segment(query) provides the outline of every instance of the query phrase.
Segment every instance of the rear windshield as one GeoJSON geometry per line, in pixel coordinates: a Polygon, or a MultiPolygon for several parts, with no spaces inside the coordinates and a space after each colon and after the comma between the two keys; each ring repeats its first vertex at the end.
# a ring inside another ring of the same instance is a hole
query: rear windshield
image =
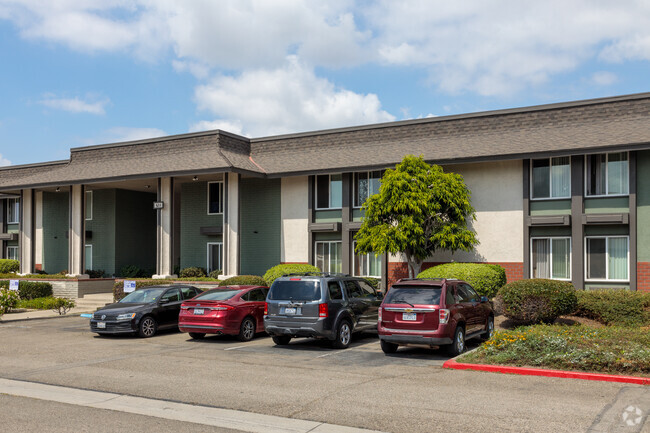
{"type": "Polygon", "coordinates": [[[384,303],[397,304],[404,303],[416,305],[439,305],[441,294],[441,287],[397,287],[393,286],[386,295],[384,303]]]}
{"type": "Polygon", "coordinates": [[[203,293],[195,297],[194,300],[204,300],[221,301],[229,299],[233,297],[243,290],[212,290],[203,293]]]}
{"type": "Polygon", "coordinates": [[[273,300],[305,300],[310,301],[320,299],[320,281],[306,280],[295,281],[287,280],[275,282],[269,292],[268,299],[273,300]]]}

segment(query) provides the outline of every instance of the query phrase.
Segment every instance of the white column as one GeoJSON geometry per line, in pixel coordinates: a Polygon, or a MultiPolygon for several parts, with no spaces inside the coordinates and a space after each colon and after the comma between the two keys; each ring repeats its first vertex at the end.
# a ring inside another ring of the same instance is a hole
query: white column
{"type": "Polygon", "coordinates": [[[82,185],[72,185],[70,189],[69,202],[70,206],[69,215],[70,218],[68,239],[69,241],[68,276],[80,278],[88,278],[89,276],[85,274],[84,263],[84,259],[85,249],[84,245],[85,235],[85,228],[84,189],[82,185]]]}
{"type": "Polygon", "coordinates": [[[37,191],[35,194],[35,205],[34,209],[35,213],[35,219],[34,254],[34,263],[35,267],[40,266],[42,270],[44,265],[43,260],[43,250],[44,246],[43,241],[43,191],[37,191]]]}
{"type": "Polygon", "coordinates": [[[239,275],[239,179],[239,174],[235,173],[226,173],[227,179],[227,191],[226,196],[227,202],[224,217],[224,275],[227,276],[239,275]]]}
{"type": "Polygon", "coordinates": [[[32,274],[34,270],[33,254],[34,248],[34,226],[33,221],[34,217],[33,212],[34,190],[30,189],[25,189],[21,191],[20,210],[20,229],[19,233],[20,269],[20,275],[32,274]]]}
{"type": "Polygon", "coordinates": [[[162,202],[162,208],[156,210],[157,214],[157,253],[156,264],[157,274],[151,277],[155,279],[176,278],[177,276],[173,274],[173,263],[172,265],[173,252],[173,179],[168,177],[166,178],[160,178],[158,182],[158,202],[162,202]]]}

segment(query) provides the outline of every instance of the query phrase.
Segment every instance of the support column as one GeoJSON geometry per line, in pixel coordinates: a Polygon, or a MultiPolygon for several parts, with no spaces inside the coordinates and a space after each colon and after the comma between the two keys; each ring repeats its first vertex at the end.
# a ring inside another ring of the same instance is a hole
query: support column
{"type": "Polygon", "coordinates": [[[224,263],[224,275],[231,276],[239,275],[240,268],[239,229],[239,185],[240,175],[236,173],[225,173],[225,183],[224,188],[226,192],[225,200],[226,208],[224,211],[224,220],[223,241],[224,255],[223,259],[224,263]]]}
{"type": "Polygon", "coordinates": [[[29,274],[34,272],[34,193],[33,189],[25,189],[21,190],[20,205],[19,241],[20,274],[23,275],[29,274]]]}
{"type": "Polygon", "coordinates": [[[530,159],[523,159],[523,215],[524,223],[523,233],[524,239],[523,262],[523,278],[526,279],[531,278],[531,264],[530,225],[530,159]]]}
{"type": "Polygon", "coordinates": [[[69,240],[68,276],[80,278],[87,278],[89,277],[85,272],[85,194],[83,185],[71,185],[69,195],[69,221],[68,242],[69,240]]]}
{"type": "MultiPolygon", "coordinates": [[[[6,221],[7,213],[7,209],[6,204],[8,200],[4,199],[0,201],[0,234],[4,234],[7,233],[7,226],[6,221]]],[[[0,240],[0,259],[6,258],[6,243],[4,240],[0,240]]]]}
{"type": "Polygon", "coordinates": [[[630,291],[637,291],[638,280],[637,269],[638,255],[637,246],[638,242],[637,195],[637,152],[629,152],[629,163],[629,262],[630,291]]]}
{"type": "Polygon", "coordinates": [[[173,274],[173,258],[174,254],[173,247],[173,216],[174,212],[173,193],[173,178],[158,178],[157,200],[162,203],[162,208],[157,209],[157,245],[156,268],[156,275],[152,275],[154,279],[176,278],[177,276],[173,274]]]}
{"type": "Polygon", "coordinates": [[[342,173],[342,228],[341,232],[342,248],[342,274],[352,274],[352,267],[351,263],[352,259],[351,250],[351,233],[349,229],[349,225],[351,218],[351,207],[352,173],[342,173]]]}
{"type": "Polygon", "coordinates": [[[35,270],[43,270],[43,250],[44,246],[43,227],[43,192],[38,190],[35,194],[35,219],[34,217],[35,225],[34,250],[34,264],[35,270]]]}
{"type": "Polygon", "coordinates": [[[584,227],[582,223],[583,206],[584,177],[583,172],[584,158],[580,156],[571,157],[571,228],[572,232],[571,251],[572,281],[576,289],[584,289],[584,227]]]}

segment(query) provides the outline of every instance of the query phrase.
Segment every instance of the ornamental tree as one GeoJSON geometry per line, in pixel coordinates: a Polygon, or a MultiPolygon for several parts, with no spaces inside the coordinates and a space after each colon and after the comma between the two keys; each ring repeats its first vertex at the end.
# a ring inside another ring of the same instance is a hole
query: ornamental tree
{"type": "Polygon", "coordinates": [[[440,166],[427,164],[422,158],[407,154],[394,170],[387,170],[382,178],[379,193],[369,197],[364,204],[365,215],[360,229],[355,236],[357,253],[403,253],[406,257],[411,279],[419,274],[423,261],[437,251],[446,250],[453,252],[458,250],[471,251],[478,242],[475,232],[467,226],[468,222],[475,219],[474,208],[470,205],[471,192],[465,184],[461,175],[453,173],[445,173],[440,166]]]}

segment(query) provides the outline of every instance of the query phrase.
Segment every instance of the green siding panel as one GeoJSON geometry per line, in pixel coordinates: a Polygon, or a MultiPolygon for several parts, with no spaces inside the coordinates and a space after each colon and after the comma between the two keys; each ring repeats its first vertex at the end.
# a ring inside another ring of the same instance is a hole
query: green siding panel
{"type": "Polygon", "coordinates": [[[365,211],[361,209],[353,209],[352,212],[352,221],[359,222],[361,221],[365,214],[365,211]]]}
{"type": "Polygon", "coordinates": [[[629,229],[628,225],[596,225],[595,226],[589,225],[584,226],[585,236],[595,236],[602,235],[606,236],[619,235],[629,235],[629,229]]]}
{"type": "Polygon", "coordinates": [[[280,263],[281,223],[281,200],[280,196],[281,188],[280,179],[265,179],[249,178],[240,180],[240,273],[246,275],[262,275],[270,268],[280,263]]]}
{"type": "Polygon", "coordinates": [[[637,253],[639,262],[650,262],[650,168],[650,151],[639,151],[637,154],[637,225],[637,253]]]}
{"type": "Polygon", "coordinates": [[[43,261],[42,265],[45,272],[52,274],[61,272],[68,269],[68,253],[69,243],[67,235],[69,223],[69,194],[66,192],[53,193],[47,192],[43,192],[43,261]]]}
{"type": "Polygon", "coordinates": [[[609,197],[589,198],[585,198],[584,203],[585,214],[604,213],[629,213],[629,200],[627,196],[625,197],[609,197]]]}
{"type": "Polygon", "coordinates": [[[119,189],[115,191],[116,196],[115,235],[115,268],[117,272],[124,267],[134,265],[153,275],[156,271],[156,249],[157,211],[153,209],[153,203],[156,199],[156,194],[119,189]]]}
{"type": "Polygon", "coordinates": [[[315,223],[328,222],[342,222],[342,210],[319,210],[314,212],[315,223]]]}
{"type": "Polygon", "coordinates": [[[209,236],[200,234],[200,228],[218,226],[223,227],[223,215],[208,215],[207,210],[207,182],[193,182],[181,184],[181,219],[180,223],[181,227],[180,265],[181,269],[194,266],[199,267],[206,268],[207,264],[207,244],[210,242],[222,242],[222,236],[209,236]]]}
{"type": "Polygon", "coordinates": [[[340,241],[342,240],[342,236],[341,232],[317,232],[313,234],[313,238],[314,242],[317,241],[340,241]]]}
{"type": "Polygon", "coordinates": [[[558,215],[566,215],[571,214],[571,200],[548,200],[536,201],[530,200],[530,212],[531,216],[558,215]]]}
{"type": "Polygon", "coordinates": [[[92,263],[94,270],[102,270],[108,275],[114,275],[120,270],[115,267],[116,245],[116,233],[115,229],[116,219],[116,190],[112,189],[104,190],[93,190],[93,220],[85,220],[86,231],[91,233],[90,238],[86,238],[85,245],[92,245],[92,263]]]}

